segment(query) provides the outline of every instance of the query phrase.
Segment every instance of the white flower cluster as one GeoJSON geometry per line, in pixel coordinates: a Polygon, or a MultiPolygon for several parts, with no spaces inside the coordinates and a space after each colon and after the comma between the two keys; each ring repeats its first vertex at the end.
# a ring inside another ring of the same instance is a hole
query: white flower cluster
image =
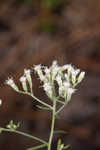
{"type": "MultiPolygon", "coordinates": [[[[80,69],[76,69],[70,64],[68,64],[61,66],[60,67],[55,59],[50,67],[44,66],[40,65],[42,64],[36,65],[35,65],[34,69],[37,74],[38,74],[39,78],[43,84],[44,91],[45,91],[48,97],[52,99],[55,95],[56,97],[55,82],[58,84],[58,89],[59,97],[61,97],[65,99],[65,101],[69,101],[73,93],[76,91],[75,86],[81,82],[85,75],[85,72],[80,72],[80,69]]],[[[32,85],[31,70],[29,69],[24,69],[24,75],[20,77],[20,81],[22,85],[24,92],[28,92],[27,82],[29,84],[31,92],[32,94],[32,85]]],[[[18,92],[20,91],[14,81],[13,78],[8,78],[8,80],[6,80],[6,84],[10,86],[15,90],[18,92]]]]}
{"type": "Polygon", "coordinates": [[[40,79],[43,83],[43,86],[44,90],[49,97],[52,98],[52,95],[53,97],[55,87],[54,82],[56,81],[58,85],[59,91],[59,97],[61,97],[68,101],[69,100],[70,100],[72,94],[76,91],[75,86],[79,83],[81,82],[85,75],[85,72],[80,72],[80,69],[76,69],[70,64],[69,64],[62,66],[58,66],[57,61],[53,61],[52,65],[49,68],[45,66],[40,65],[40,64],[35,66],[34,69],[35,71],[38,75],[40,79]]]}
{"type": "MultiPolygon", "coordinates": [[[[27,92],[28,91],[27,86],[27,80],[31,89],[32,87],[32,83],[31,74],[31,70],[29,69],[24,69],[24,75],[19,78],[21,79],[19,79],[22,85],[24,91],[27,92]]],[[[7,79],[5,83],[10,86],[16,91],[19,92],[19,90],[13,79],[14,78],[8,78],[8,81],[7,79]]]]}

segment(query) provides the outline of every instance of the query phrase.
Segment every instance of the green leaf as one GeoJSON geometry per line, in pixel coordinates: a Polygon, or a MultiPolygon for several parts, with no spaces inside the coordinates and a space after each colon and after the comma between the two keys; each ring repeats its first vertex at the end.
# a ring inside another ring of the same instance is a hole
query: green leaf
{"type": "Polygon", "coordinates": [[[60,150],[61,146],[61,139],[59,139],[58,142],[57,146],[57,150],[60,150]]]}
{"type": "Polygon", "coordinates": [[[63,130],[57,130],[53,132],[56,134],[67,134],[67,132],[63,130]]]}
{"type": "Polygon", "coordinates": [[[46,110],[52,110],[50,108],[41,106],[40,105],[36,105],[39,109],[46,110]]]}
{"type": "Polygon", "coordinates": [[[19,122],[16,126],[13,121],[12,119],[9,124],[7,126],[8,129],[15,130],[20,126],[20,124],[19,122]]]}
{"type": "Polygon", "coordinates": [[[66,145],[66,147],[65,145],[63,149],[67,149],[70,148],[70,145],[66,145]]]}
{"type": "Polygon", "coordinates": [[[45,144],[43,144],[41,145],[29,148],[26,150],[35,150],[46,147],[48,145],[45,144]]]}

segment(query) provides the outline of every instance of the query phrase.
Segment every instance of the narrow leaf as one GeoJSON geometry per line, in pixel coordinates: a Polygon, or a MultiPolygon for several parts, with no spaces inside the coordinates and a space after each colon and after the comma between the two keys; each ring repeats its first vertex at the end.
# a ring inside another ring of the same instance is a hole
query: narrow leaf
{"type": "Polygon", "coordinates": [[[56,134],[67,134],[67,132],[63,130],[57,130],[53,132],[56,134]]]}
{"type": "Polygon", "coordinates": [[[57,146],[57,150],[60,150],[61,146],[61,139],[59,139],[58,142],[57,146]]]}
{"type": "Polygon", "coordinates": [[[39,105],[35,105],[40,109],[47,110],[52,110],[50,108],[41,106],[39,105]]]}
{"type": "Polygon", "coordinates": [[[66,145],[66,147],[65,145],[63,149],[67,149],[70,148],[70,145],[66,145]]]}
{"type": "Polygon", "coordinates": [[[47,146],[46,144],[43,144],[41,145],[29,148],[26,150],[37,150],[41,148],[43,148],[47,146]]]}

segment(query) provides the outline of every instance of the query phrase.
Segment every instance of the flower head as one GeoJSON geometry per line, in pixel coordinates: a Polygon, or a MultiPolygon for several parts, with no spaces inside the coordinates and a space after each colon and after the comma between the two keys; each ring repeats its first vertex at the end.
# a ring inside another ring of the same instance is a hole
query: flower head
{"type": "Polygon", "coordinates": [[[21,81],[19,82],[26,82],[26,77],[25,76],[21,76],[19,80],[21,81]]]}
{"type": "Polygon", "coordinates": [[[24,75],[19,78],[21,79],[19,79],[22,84],[22,86],[25,92],[27,92],[28,91],[27,86],[26,80],[27,80],[26,76],[24,75]]]}
{"type": "Polygon", "coordinates": [[[31,70],[29,69],[24,69],[24,74],[27,76],[29,76],[31,72],[31,70]]]}
{"type": "Polygon", "coordinates": [[[14,83],[13,78],[9,78],[9,76],[5,83],[6,84],[12,86],[14,83]]]}
{"type": "Polygon", "coordinates": [[[45,74],[50,74],[50,69],[47,67],[46,66],[44,70],[45,74]]]}
{"type": "Polygon", "coordinates": [[[56,66],[57,64],[57,60],[55,60],[52,62],[52,66],[56,66]]]}
{"type": "Polygon", "coordinates": [[[14,81],[13,78],[7,78],[9,79],[5,81],[5,85],[6,84],[12,87],[14,90],[19,91],[19,90],[14,81]]]}
{"type": "Polygon", "coordinates": [[[80,82],[81,82],[84,77],[85,73],[86,72],[81,72],[80,74],[80,69],[75,68],[75,67],[70,64],[66,64],[62,66],[60,66],[58,65],[56,60],[55,60],[51,63],[53,64],[49,67],[38,65],[36,65],[34,69],[37,73],[40,79],[43,83],[44,84],[43,86],[44,90],[49,97],[53,94],[53,90],[57,91],[55,89],[55,81],[56,81],[58,85],[59,95],[59,96],[69,100],[70,99],[72,94],[77,90],[73,88],[79,83],[80,82]]]}
{"type": "Polygon", "coordinates": [[[78,78],[78,83],[80,83],[83,79],[85,75],[85,72],[81,72],[78,78]]]}
{"type": "Polygon", "coordinates": [[[55,80],[56,80],[59,86],[63,85],[62,84],[62,80],[60,75],[57,75],[55,80]]]}
{"type": "Polygon", "coordinates": [[[48,82],[49,83],[44,83],[43,87],[44,89],[44,90],[49,97],[53,97],[52,96],[53,93],[51,84],[48,82]]]}
{"type": "Polygon", "coordinates": [[[35,65],[34,69],[36,72],[41,71],[41,64],[37,65],[35,65]]]}

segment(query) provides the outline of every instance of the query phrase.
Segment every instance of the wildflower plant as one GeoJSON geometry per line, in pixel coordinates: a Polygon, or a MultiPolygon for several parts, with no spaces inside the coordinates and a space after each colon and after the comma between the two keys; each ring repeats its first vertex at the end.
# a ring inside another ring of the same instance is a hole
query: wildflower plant
{"type": "MultiPolygon", "coordinates": [[[[38,107],[41,109],[43,109],[50,110],[52,113],[52,117],[51,126],[50,135],[47,141],[43,141],[45,140],[39,138],[17,130],[20,125],[19,122],[17,125],[11,120],[9,124],[8,123],[7,128],[0,128],[0,133],[4,131],[11,132],[12,132],[26,136],[35,140],[41,143],[39,146],[34,147],[27,149],[30,150],[40,149],[46,147],[47,147],[47,150],[51,150],[52,143],[55,129],[55,121],[60,112],[62,111],[64,107],[68,104],[71,99],[73,93],[74,94],[76,91],[76,87],[83,79],[85,75],[85,72],[79,70],[81,69],[78,69],[74,68],[71,64],[67,64],[62,66],[59,66],[56,60],[54,61],[53,61],[51,66],[49,67],[40,65],[35,65],[34,68],[32,68],[32,70],[28,69],[29,70],[25,69],[24,71],[24,75],[20,77],[19,81],[21,82],[23,90],[20,90],[13,80],[13,78],[8,78],[8,80],[6,80],[6,84],[8,85],[16,91],[16,92],[25,94],[30,96],[41,104],[42,105],[38,107]],[[34,94],[32,86],[32,78],[31,71],[33,70],[37,74],[39,78],[45,93],[50,100],[52,104],[52,105],[49,104],[37,98],[34,94]],[[57,107],[59,103],[59,105],[61,106],[57,107]],[[55,87],[57,86],[58,88],[55,87]]],[[[62,139],[59,139],[57,145],[57,150],[61,150],[68,149],[69,147],[69,145],[64,145],[61,140],[62,139]]]]}

